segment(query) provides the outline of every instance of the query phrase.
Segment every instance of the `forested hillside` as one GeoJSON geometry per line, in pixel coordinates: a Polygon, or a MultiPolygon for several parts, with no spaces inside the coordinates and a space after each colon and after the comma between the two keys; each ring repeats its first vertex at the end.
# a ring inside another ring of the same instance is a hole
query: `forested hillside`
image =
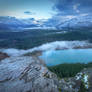
{"type": "Polygon", "coordinates": [[[27,49],[32,48],[48,42],[59,41],[66,40],[70,41],[75,40],[87,40],[91,42],[92,42],[92,31],[87,30],[83,31],[84,30],[80,31],[81,30],[75,31],[76,30],[70,31],[54,30],[25,30],[27,31],[19,32],[14,32],[6,31],[8,32],[2,31],[0,33],[0,48],[12,48],[27,49]]]}

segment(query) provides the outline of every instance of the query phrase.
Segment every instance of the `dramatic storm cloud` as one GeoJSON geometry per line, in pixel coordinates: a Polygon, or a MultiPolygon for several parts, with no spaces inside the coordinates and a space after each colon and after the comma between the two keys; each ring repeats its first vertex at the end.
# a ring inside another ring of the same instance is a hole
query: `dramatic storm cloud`
{"type": "MultiPolygon", "coordinates": [[[[44,28],[52,28],[56,29],[57,28],[61,29],[62,28],[71,26],[76,27],[85,27],[83,26],[90,27],[88,26],[92,27],[92,12],[91,14],[92,6],[92,0],[7,0],[7,3],[6,0],[0,0],[0,16],[7,16],[11,16],[19,19],[24,18],[28,20],[22,21],[22,23],[28,24],[27,27],[33,27],[31,26],[35,25],[35,27],[44,28]],[[30,26],[29,23],[30,25],[30,17],[32,20],[32,18],[34,19],[32,23],[34,23],[34,24],[30,26]]],[[[1,23],[5,24],[5,21],[0,17],[1,23]]],[[[8,19],[10,21],[13,18],[8,19]]],[[[18,20],[16,24],[20,24],[18,22],[18,20]]],[[[10,23],[13,24],[12,22],[16,21],[15,20],[10,23]]],[[[3,18],[6,20],[7,20],[7,18],[5,19],[5,17],[3,18]]],[[[5,27],[4,25],[3,27],[5,27]]]]}
{"type": "Polygon", "coordinates": [[[84,13],[89,13],[90,15],[92,8],[92,0],[56,0],[56,2],[53,9],[56,10],[57,10],[57,12],[63,15],[66,15],[69,14],[67,15],[71,14],[84,13]]]}
{"type": "Polygon", "coordinates": [[[20,18],[24,18],[33,17],[37,19],[47,19],[53,17],[51,16],[55,16],[55,14],[62,16],[66,15],[70,15],[85,14],[91,14],[92,6],[92,0],[44,0],[46,1],[42,0],[26,0],[28,1],[24,0],[7,0],[7,3],[6,0],[0,0],[0,12],[1,10],[0,16],[12,16],[20,18]],[[31,16],[28,16],[29,15],[31,16]]]}
{"type": "Polygon", "coordinates": [[[52,18],[48,19],[48,20],[45,24],[45,25],[50,26],[55,26],[55,27],[60,29],[65,28],[74,27],[72,28],[77,27],[77,28],[82,27],[91,27],[92,25],[92,15],[91,17],[92,13],[91,14],[92,6],[92,0],[54,0],[54,6],[52,7],[53,11],[56,11],[56,14],[53,14],[52,18]]]}

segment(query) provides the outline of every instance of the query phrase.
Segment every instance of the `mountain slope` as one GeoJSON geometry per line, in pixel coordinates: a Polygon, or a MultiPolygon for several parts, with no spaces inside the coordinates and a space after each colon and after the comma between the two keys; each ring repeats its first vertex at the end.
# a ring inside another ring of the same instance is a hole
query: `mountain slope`
{"type": "Polygon", "coordinates": [[[91,82],[92,75],[92,68],[88,69],[85,69],[79,73],[74,77],[70,78],[59,78],[53,73],[48,70],[43,61],[42,61],[37,57],[37,53],[35,54],[29,53],[24,54],[26,55],[16,56],[11,56],[0,61],[0,92],[92,92],[92,80],[91,82]]]}
{"type": "Polygon", "coordinates": [[[57,25],[55,26],[59,29],[68,28],[76,28],[74,29],[79,28],[77,29],[86,28],[92,28],[92,17],[90,16],[77,16],[77,17],[67,20],[63,22],[62,21],[57,25]]]}
{"type": "Polygon", "coordinates": [[[20,29],[29,28],[30,27],[31,28],[39,26],[38,22],[37,24],[36,21],[36,20],[32,18],[28,19],[18,19],[14,17],[4,16],[6,17],[0,17],[0,29],[20,29]]]}

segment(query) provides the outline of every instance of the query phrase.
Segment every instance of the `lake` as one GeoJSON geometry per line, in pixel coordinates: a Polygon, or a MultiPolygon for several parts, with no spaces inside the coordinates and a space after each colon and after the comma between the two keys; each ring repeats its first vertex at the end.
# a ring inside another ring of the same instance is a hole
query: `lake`
{"type": "Polygon", "coordinates": [[[42,55],[38,57],[40,57],[40,59],[44,60],[47,66],[51,66],[60,64],[65,63],[87,63],[92,61],[92,49],[68,49],[64,50],[53,50],[42,52],[42,55]]]}

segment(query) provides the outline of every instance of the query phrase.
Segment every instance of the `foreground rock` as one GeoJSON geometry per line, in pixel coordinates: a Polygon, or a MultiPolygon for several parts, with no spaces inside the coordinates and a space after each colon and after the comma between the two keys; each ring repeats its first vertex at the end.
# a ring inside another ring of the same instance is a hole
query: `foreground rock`
{"type": "Polygon", "coordinates": [[[0,65],[0,92],[92,92],[92,68],[86,69],[85,69],[76,75],[75,77],[71,78],[64,78],[58,79],[56,75],[48,70],[43,62],[38,58],[37,57],[38,54],[34,56],[34,54],[26,54],[25,56],[21,55],[22,56],[12,56],[3,60],[1,60],[0,65]]]}
{"type": "Polygon", "coordinates": [[[37,60],[31,57],[27,56],[22,56],[24,57],[20,56],[22,57],[12,57],[2,60],[2,62],[0,62],[0,92],[58,92],[58,91],[57,87],[58,83],[56,75],[52,73],[44,66],[37,60]]]}

